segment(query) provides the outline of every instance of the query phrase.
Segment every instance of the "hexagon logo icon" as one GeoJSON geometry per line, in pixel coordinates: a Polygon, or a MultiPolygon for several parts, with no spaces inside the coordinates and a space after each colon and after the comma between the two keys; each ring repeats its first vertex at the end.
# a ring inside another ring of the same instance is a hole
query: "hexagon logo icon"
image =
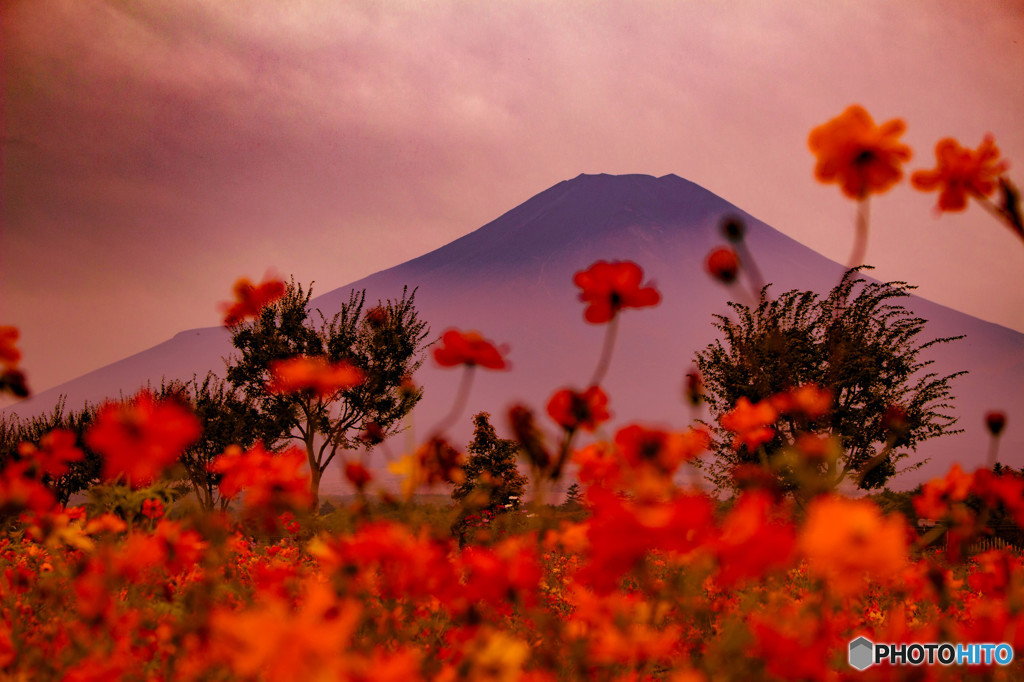
{"type": "Polygon", "coordinates": [[[861,672],[873,664],[873,643],[862,636],[850,642],[849,647],[848,661],[851,666],[861,672]]]}

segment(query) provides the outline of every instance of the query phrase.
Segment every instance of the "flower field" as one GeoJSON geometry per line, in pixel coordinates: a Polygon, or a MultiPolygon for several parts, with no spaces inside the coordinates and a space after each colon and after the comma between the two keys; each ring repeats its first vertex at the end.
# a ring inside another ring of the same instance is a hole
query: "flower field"
{"type": "MultiPolygon", "coordinates": [[[[1003,644],[1024,653],[1024,559],[1019,546],[992,539],[992,519],[1024,528],[1024,477],[974,452],[896,509],[885,495],[844,494],[829,482],[843,443],[813,426],[836,406],[831,386],[805,383],[756,402],[742,399],[716,421],[732,448],[762,455],[762,462],[735,467],[732,490],[711,490],[700,474],[700,463],[713,456],[715,434],[707,424],[625,425],[608,433],[610,396],[599,387],[614,356],[616,326],[662,300],[638,264],[601,261],[576,276],[585,321],[608,331],[593,375],[583,389],[557,387],[543,412],[520,404],[508,414],[530,495],[519,509],[478,508],[464,537],[453,537],[452,522],[468,506],[427,504],[416,494],[449,490],[463,478],[464,453],[444,440],[444,428],[391,466],[404,482],[400,491],[384,491],[364,464],[351,460],[341,467],[353,493],[347,504],[319,515],[303,450],[229,447],[209,467],[229,505],[222,511],[204,509],[176,487],[178,457],[200,435],[201,423],[184,404],[146,392],[100,409],[85,442],[103,457],[100,483],[81,505],[62,506],[47,483],[84,457],[71,434],[58,430],[22,447],[0,470],[0,680],[259,680],[448,681],[663,680],[1024,679],[1024,663],[982,660],[944,665],[875,663],[862,672],[849,663],[850,642],[862,636],[875,643],[1003,644]],[[784,423],[801,425],[785,452],[786,470],[804,472],[781,485],[780,470],[764,451],[784,423]],[[582,487],[579,505],[561,505],[554,490],[568,478],[582,487]]],[[[876,127],[863,108],[852,108],[810,135],[819,177],[859,203],[897,183],[911,151],[897,141],[903,122],[876,127]]],[[[961,210],[970,196],[1019,232],[1019,209],[991,138],[976,153],[948,141],[939,142],[937,170],[914,176],[915,187],[942,190],[941,209],[961,210]],[[1000,205],[988,199],[999,186],[1007,197],[1000,205]]],[[[320,358],[300,357],[273,367],[266,391],[324,400],[364,381],[359,369],[320,358]]],[[[502,349],[477,332],[448,330],[432,350],[435,363],[465,373],[451,418],[458,418],[475,371],[507,371],[502,349]]],[[[239,281],[224,323],[230,327],[257,315],[284,293],[283,283],[239,281]]],[[[0,328],[5,390],[24,389],[16,329],[0,328]]],[[[744,269],[744,250],[722,247],[707,264],[711,275],[731,284],[744,269]]],[[[691,373],[684,394],[696,404],[702,399],[701,378],[691,373]]],[[[858,211],[856,257],[866,249],[866,213],[858,211]]],[[[987,421],[995,444],[1006,423],[996,412],[987,421]]],[[[728,239],[742,241],[742,226],[729,225],[728,239]]],[[[862,482],[877,460],[858,471],[862,482]]]]}

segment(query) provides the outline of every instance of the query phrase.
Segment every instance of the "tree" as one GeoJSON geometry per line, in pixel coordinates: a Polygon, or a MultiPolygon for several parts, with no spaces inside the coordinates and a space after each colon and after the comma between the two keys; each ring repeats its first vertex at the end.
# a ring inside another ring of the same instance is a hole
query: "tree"
{"type": "Polygon", "coordinates": [[[464,480],[453,489],[452,496],[455,501],[462,502],[477,490],[482,494],[474,507],[497,512],[512,508],[517,508],[525,492],[526,479],[518,470],[516,460],[518,445],[517,441],[498,438],[486,412],[480,412],[473,418],[474,436],[467,448],[468,460],[463,469],[464,480]]]}
{"type": "Polygon", "coordinates": [[[380,439],[401,429],[401,421],[421,398],[421,391],[411,386],[407,379],[422,364],[422,352],[428,332],[426,323],[419,319],[414,303],[415,293],[404,289],[401,300],[388,300],[364,312],[365,291],[352,291],[348,300],[330,320],[317,309],[315,320],[309,308],[312,288],[305,289],[292,280],[283,297],[262,309],[258,318],[232,327],[232,344],[240,353],[228,360],[227,381],[242,392],[274,426],[279,439],[294,439],[303,443],[311,473],[311,490],[316,504],[321,477],[339,450],[366,445],[353,432],[370,430],[380,439]],[[345,362],[361,371],[365,379],[356,386],[323,394],[310,390],[274,394],[266,388],[271,379],[271,364],[301,355],[323,359],[331,363],[345,362]]]}
{"type": "Polygon", "coordinates": [[[865,267],[850,269],[825,299],[812,292],[792,290],[772,300],[764,287],[757,308],[730,302],[737,319],[717,314],[714,325],[724,336],[696,354],[696,364],[702,374],[711,413],[716,422],[743,397],[754,403],[808,383],[831,390],[833,402],[831,410],[814,420],[785,414],[773,425],[775,437],[752,452],[745,444],[734,449],[732,434],[713,424],[715,460],[704,465],[707,475],[718,487],[734,487],[733,470],[738,465],[771,463],[783,490],[792,491],[798,486],[798,471],[776,456],[794,443],[800,432],[810,430],[835,436],[840,446],[839,456],[816,465],[819,484],[831,489],[850,476],[864,489],[881,487],[895,474],[921,466],[921,461],[898,472],[896,465],[924,440],[959,431],[953,429],[956,419],[947,413],[952,404],[950,381],[964,372],[941,376],[927,369],[933,362],[917,359],[922,351],[963,337],[917,341],[927,321],[915,316],[900,303],[915,288],[902,282],[878,283],[858,276],[865,267]]]}
{"type": "Polygon", "coordinates": [[[575,482],[567,489],[565,499],[562,504],[562,507],[566,509],[577,509],[581,506],[582,494],[580,486],[578,482],[575,482]]]}
{"type": "Polygon", "coordinates": [[[201,381],[196,377],[187,382],[174,381],[162,384],[158,394],[161,399],[176,399],[188,406],[200,421],[202,428],[201,437],[181,454],[179,461],[200,504],[205,509],[226,508],[228,499],[220,497],[218,488],[220,475],[209,471],[209,463],[233,444],[246,450],[259,441],[272,441],[280,435],[276,421],[260,413],[253,399],[211,372],[201,381]]]}

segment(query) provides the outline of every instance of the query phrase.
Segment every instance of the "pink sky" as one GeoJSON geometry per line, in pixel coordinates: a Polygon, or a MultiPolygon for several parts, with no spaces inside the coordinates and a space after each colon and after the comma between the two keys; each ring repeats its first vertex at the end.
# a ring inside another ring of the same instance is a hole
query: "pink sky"
{"type": "MultiPolygon", "coordinates": [[[[990,131],[1012,165],[1010,175],[1024,185],[1024,2],[776,0],[701,2],[369,2],[181,0],[173,3],[78,0],[16,0],[3,4],[0,44],[3,102],[0,322],[21,327],[24,370],[39,391],[161,342],[184,329],[218,324],[219,308],[237,276],[261,277],[269,268],[315,283],[321,293],[432,250],[482,225],[557,182],[584,173],[673,173],[690,179],[831,258],[844,262],[851,248],[854,207],[837,189],[814,183],[808,131],[857,101],[879,120],[904,117],[914,154],[909,170],[934,166],[934,142],[950,135],[973,147],[990,131]]],[[[934,215],[936,196],[917,193],[904,183],[872,203],[872,235],[867,258],[880,278],[907,280],[928,298],[1024,332],[1024,243],[975,205],[962,215],[934,215]]]]}

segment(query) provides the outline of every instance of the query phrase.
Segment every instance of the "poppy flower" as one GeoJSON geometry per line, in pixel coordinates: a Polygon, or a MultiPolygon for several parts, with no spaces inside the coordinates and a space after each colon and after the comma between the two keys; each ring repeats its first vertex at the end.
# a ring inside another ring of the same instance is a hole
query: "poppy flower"
{"type": "Polygon", "coordinates": [[[893,119],[877,127],[871,116],[860,105],[852,105],[837,117],[813,129],[808,140],[810,149],[817,157],[815,176],[822,184],[838,183],[846,196],[860,200],[873,193],[883,193],[901,180],[903,173],[901,164],[911,158],[911,149],[898,140],[907,127],[902,119],[893,119]]]}
{"type": "Polygon", "coordinates": [[[574,283],[582,290],[579,296],[581,301],[588,304],[584,314],[586,320],[594,325],[611,321],[619,311],[625,308],[639,308],[657,305],[661,299],[660,293],[653,286],[641,286],[643,272],[639,265],[630,261],[619,261],[613,262],[597,261],[589,269],[577,272],[574,277],[574,283]]]}
{"type": "Polygon", "coordinates": [[[998,186],[998,178],[1008,167],[1007,161],[999,161],[1000,152],[994,143],[994,137],[988,134],[976,150],[961,147],[955,139],[947,138],[938,141],[935,150],[937,165],[934,169],[917,171],[911,175],[911,184],[920,191],[940,191],[937,207],[939,211],[963,211],[966,207],[968,198],[972,196],[980,198],[992,196],[998,186]]]}
{"type": "Polygon", "coordinates": [[[140,487],[151,482],[168,466],[175,462],[182,451],[199,437],[201,430],[200,422],[187,408],[172,400],[157,400],[151,393],[143,391],[126,403],[108,403],[101,408],[94,424],[85,435],[86,445],[104,456],[103,479],[111,480],[123,474],[131,486],[140,487]]]}
{"type": "Polygon", "coordinates": [[[83,460],[85,455],[76,445],[76,437],[74,433],[65,429],[55,429],[41,438],[39,449],[30,443],[24,442],[19,445],[19,454],[24,458],[35,458],[43,474],[47,474],[53,478],[59,478],[69,471],[68,463],[83,460]]]}
{"type": "Polygon", "coordinates": [[[267,386],[267,390],[272,393],[292,393],[309,390],[319,397],[326,397],[338,391],[351,388],[361,383],[365,379],[362,371],[346,362],[329,363],[323,356],[297,356],[289,359],[273,362],[270,367],[271,380],[267,386]]]}
{"type": "Polygon", "coordinates": [[[227,498],[233,498],[245,489],[244,508],[250,511],[268,507],[308,510],[312,503],[309,474],[306,470],[306,456],[299,448],[294,447],[277,454],[269,453],[259,443],[245,453],[238,446],[231,446],[209,464],[209,471],[221,474],[220,486],[221,494],[227,498]]]}
{"type": "Polygon", "coordinates": [[[716,279],[726,284],[729,284],[735,281],[738,275],[740,264],[737,253],[733,249],[726,247],[719,247],[710,252],[705,263],[708,272],[716,279]]]}
{"type": "Polygon", "coordinates": [[[354,462],[350,461],[345,463],[344,470],[344,474],[348,481],[354,485],[361,492],[372,479],[372,474],[366,469],[364,465],[359,462],[354,462]]]}
{"type": "Polygon", "coordinates": [[[476,331],[462,332],[455,329],[450,329],[441,336],[441,346],[434,350],[435,361],[442,367],[452,367],[460,365],[484,367],[488,369],[501,370],[507,367],[501,351],[489,341],[485,339],[476,331]]]}
{"type": "Polygon", "coordinates": [[[607,409],[608,397],[599,386],[592,386],[582,393],[571,389],[562,389],[554,394],[547,405],[547,410],[552,419],[566,430],[571,431],[582,429],[592,432],[602,423],[611,418],[607,409]]]}
{"type": "Polygon", "coordinates": [[[249,318],[254,318],[259,316],[261,310],[267,305],[281,298],[285,292],[285,285],[283,281],[277,279],[269,278],[258,284],[254,284],[247,278],[237,279],[233,289],[236,300],[232,303],[226,303],[222,307],[226,308],[224,325],[228,327],[234,326],[249,318]]]}

